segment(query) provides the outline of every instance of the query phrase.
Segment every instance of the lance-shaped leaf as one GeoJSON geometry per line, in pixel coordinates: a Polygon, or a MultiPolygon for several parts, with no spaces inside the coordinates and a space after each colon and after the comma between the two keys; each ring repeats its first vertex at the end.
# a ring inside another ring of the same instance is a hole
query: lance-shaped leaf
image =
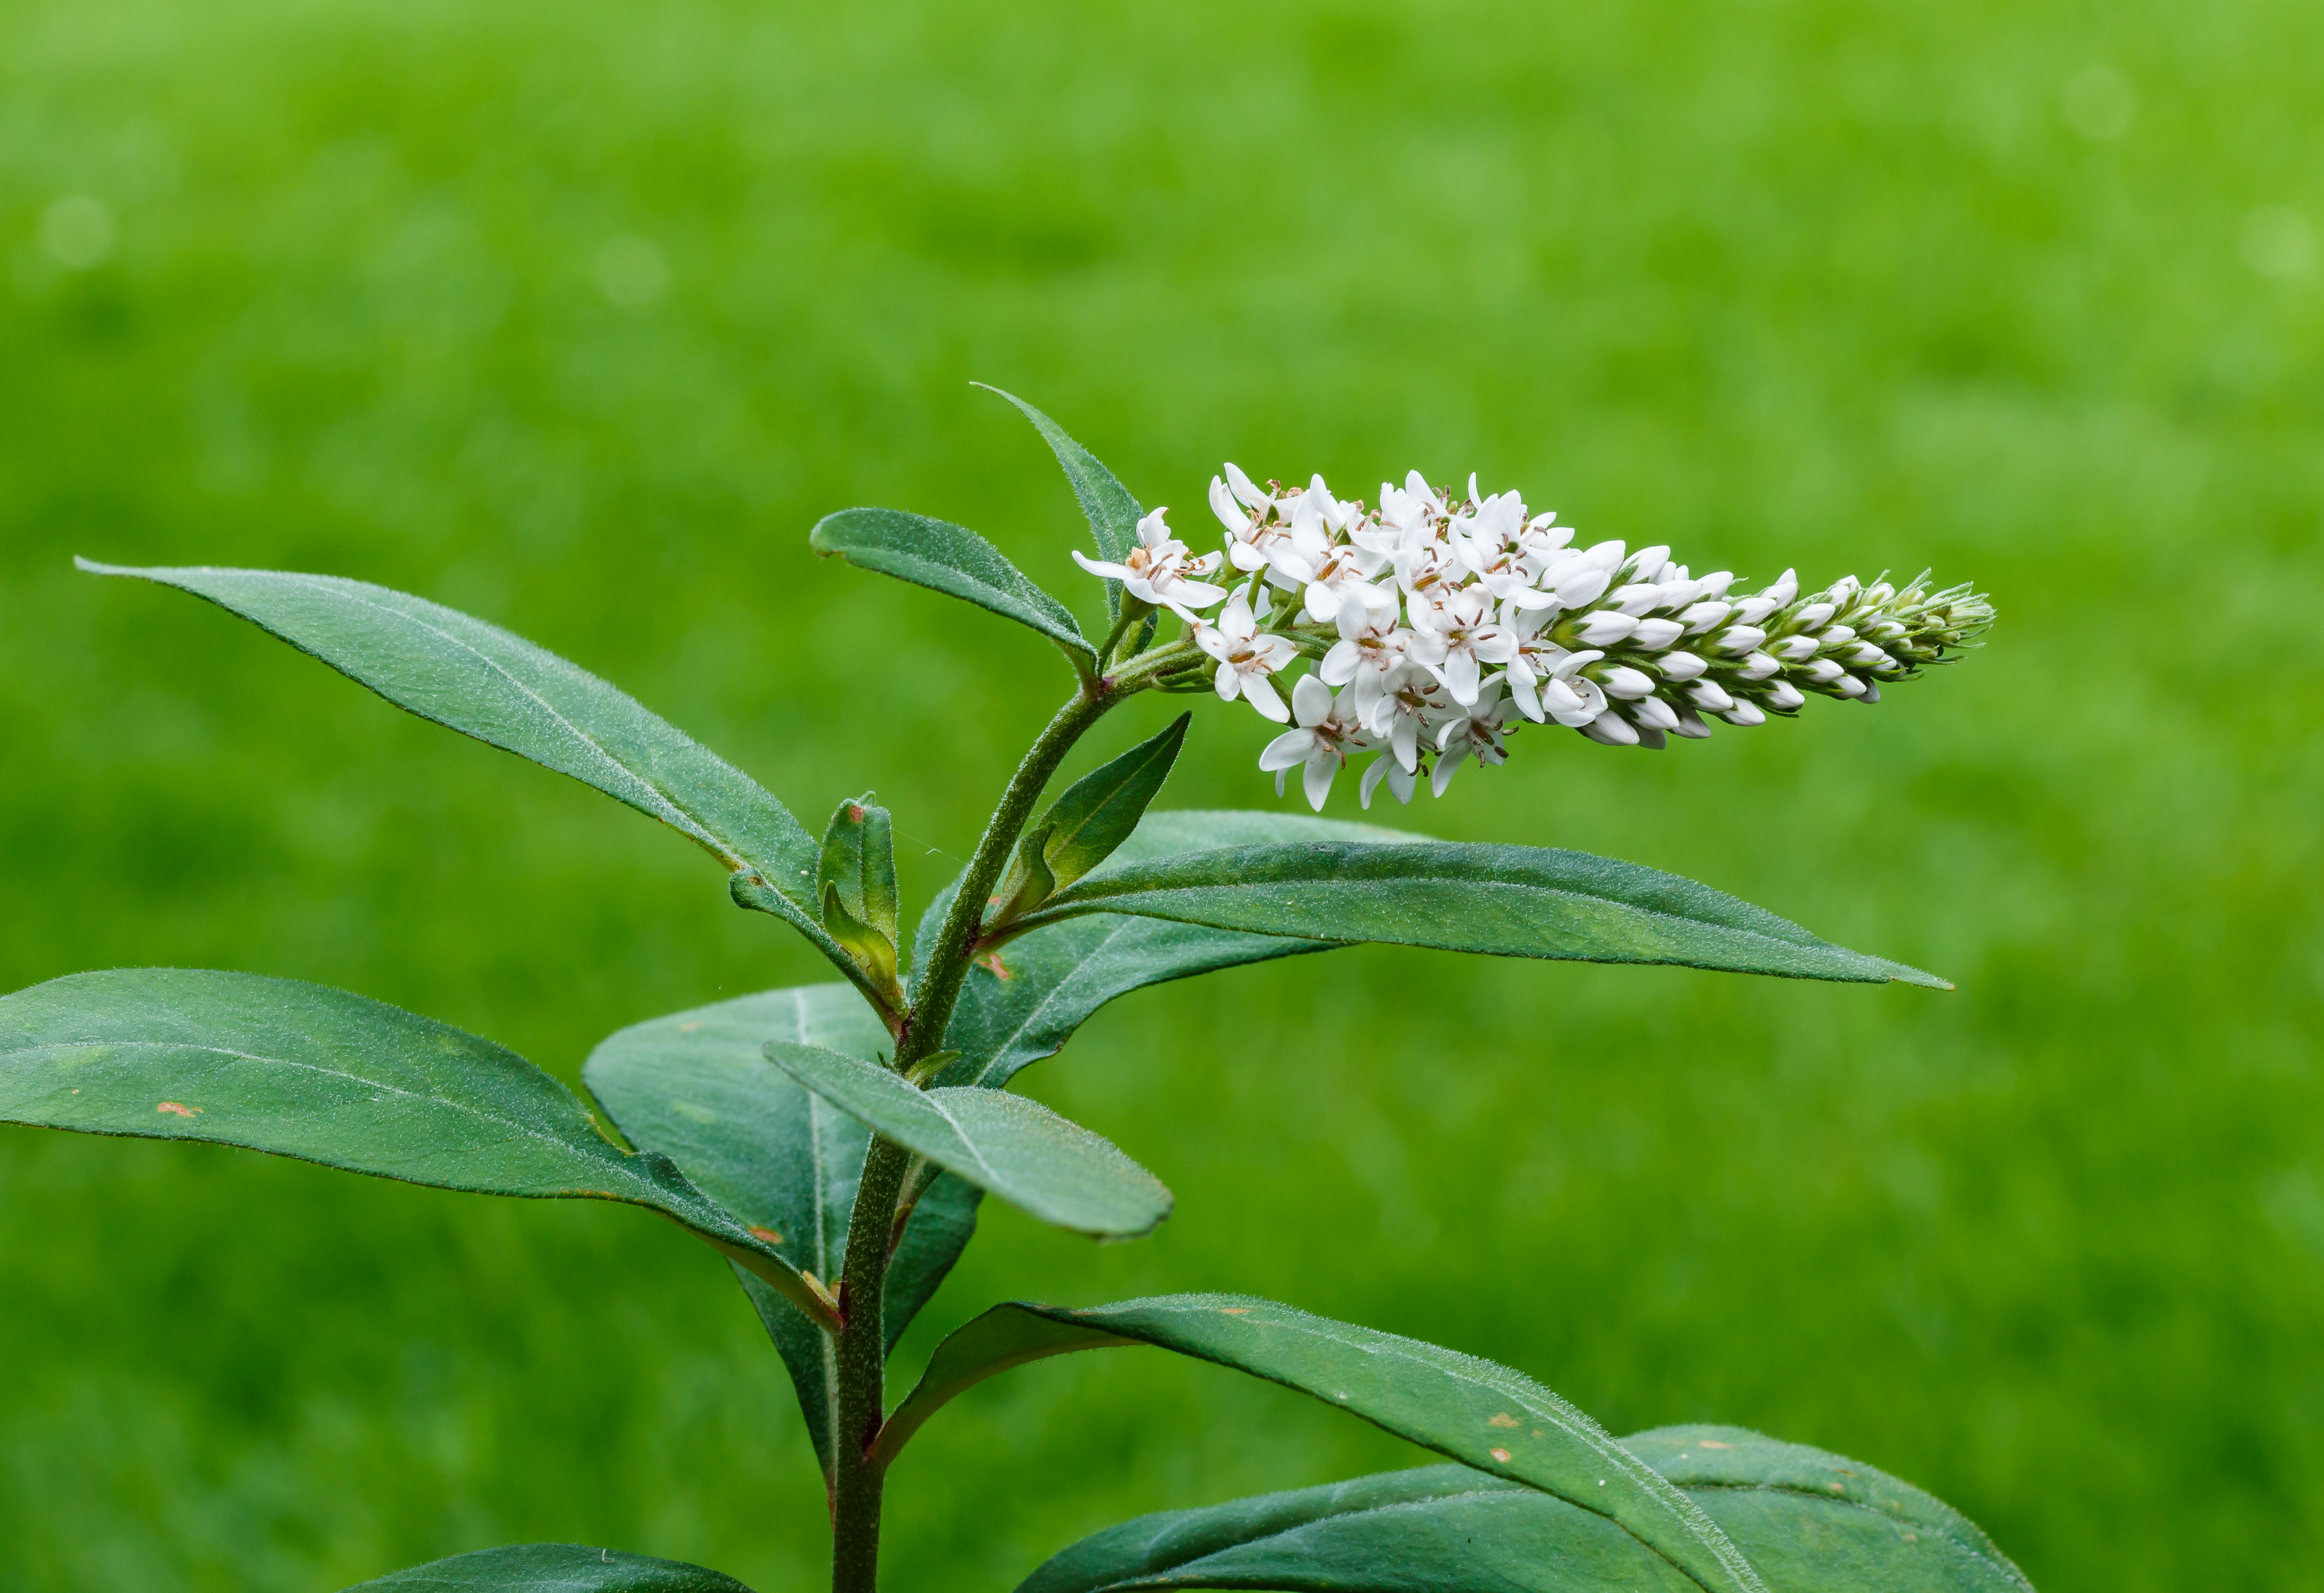
{"type": "Polygon", "coordinates": [[[716,1571],[675,1561],[579,1545],[546,1543],[503,1547],[467,1553],[398,1571],[349,1588],[345,1593],[752,1593],[744,1584],[716,1571]]]}
{"type": "Polygon", "coordinates": [[[923,1091],[879,1064],[810,1045],[770,1040],[765,1054],[795,1079],[873,1129],[919,1155],[1055,1226],[1100,1237],[1135,1237],[1149,1232],[1168,1214],[1173,1201],[1167,1189],[1107,1140],[1032,1101],[998,1089],[948,1088],[923,1091]]]}
{"type": "Polygon", "coordinates": [[[1491,954],[1603,962],[1665,964],[1804,978],[1876,983],[1895,980],[1949,989],[1936,976],[1830,944],[1787,921],[1700,884],[1646,867],[1572,851],[1517,846],[1429,842],[1398,846],[1321,841],[1215,848],[1101,871],[1019,922],[1028,927],[1089,912],[1129,912],[1223,929],[1345,942],[1374,941],[1491,954]]]}
{"type": "MultiPolygon", "coordinates": [[[[1108,1593],[1140,1588],[1255,1588],[1340,1593],[1468,1593],[1483,1586],[1515,1593],[1683,1593],[1695,1584],[1609,1521],[1552,1496],[1468,1468],[1448,1464],[1143,1517],[1099,1533],[1059,1553],[1019,1586],[1019,1593],[1108,1593]]],[[[1864,1464],[1729,1427],[1665,1429],[1623,1440],[1710,1514],[1772,1586],[1797,1593],[2031,1593],[2030,1584],[1972,1524],[1937,1500],[1864,1464]]]]}
{"type": "Polygon", "coordinates": [[[1097,654],[1068,609],[1025,576],[985,538],[964,527],[907,512],[879,508],[853,508],[827,515],[811,531],[810,544],[818,554],[844,556],[850,563],[961,598],[1028,626],[1052,640],[1084,670],[1094,666],[1097,654]]]}
{"type": "Polygon", "coordinates": [[[1058,890],[1073,884],[1105,861],[1130,838],[1172,768],[1193,716],[1184,713],[1163,731],[1076,781],[1027,829],[997,895],[998,909],[988,921],[1001,925],[1041,904],[1058,890]]]}
{"type": "MultiPolygon", "coordinates": [[[[887,1032],[851,986],[826,984],[761,993],[650,1020],[618,1032],[595,1047],[583,1071],[588,1087],[631,1144],[668,1156],[695,1184],[767,1239],[789,1264],[825,1283],[836,1278],[870,1133],[861,1124],[785,1076],[762,1053],[767,1040],[780,1039],[876,1059],[890,1044],[887,1032]]],[[[885,1336],[890,1348],[932,1295],[973,1231],[979,1190],[947,1173],[923,1194],[915,1207],[891,1267],[884,1299],[885,1336]]],[[[737,1273],[790,1372],[819,1461],[828,1473],[835,1380],[832,1339],[798,1311],[750,1274],[737,1273]]]]}
{"type": "Polygon", "coordinates": [[[304,983],[230,972],[137,968],[69,976],[0,998],[0,1121],[101,1134],[220,1143],[429,1186],[511,1197],[605,1199],[648,1208],[690,1228],[823,1321],[830,1312],[774,1246],[706,1195],[664,1156],[626,1153],[609,1141],[570,1090],[514,1053],[450,1026],[368,999],[304,983]]]}
{"type": "Polygon", "coordinates": [[[1020,1302],[995,1306],[939,1345],[923,1378],[885,1424],[874,1444],[875,1459],[890,1460],[936,1409],[956,1394],[1008,1367],[1074,1350],[1141,1342],[1213,1362],[1299,1390],[1471,1467],[1529,1486],[1609,1518],[1714,1593],[1766,1593],[1749,1564],[1697,1505],[1565,1400],[1512,1369],[1409,1338],[1314,1316],[1262,1299],[1225,1295],[1180,1295],[1077,1310],[1020,1302]]]}
{"type": "MultiPolygon", "coordinates": [[[[1335,949],[1336,942],[1236,932],[1161,920],[1108,914],[1067,918],[1012,939],[996,954],[981,959],[964,985],[945,1041],[962,1054],[939,1078],[940,1084],[1005,1085],[1022,1067],[1058,1051],[1081,1023],[1112,998],[1148,986],[1249,963],[1335,949]]],[[[1314,839],[1393,844],[1423,838],[1380,828],[1297,815],[1240,810],[1149,811],[1102,869],[1109,872],[1152,858],[1214,847],[1314,839]]],[[[949,888],[932,903],[918,931],[923,943],[929,941],[953,898],[949,888]]]]}
{"type": "MultiPolygon", "coordinates": [[[[1102,560],[1121,564],[1138,544],[1137,526],[1145,511],[1111,472],[1042,412],[1006,391],[978,383],[1022,412],[1051,446],[1083,508],[1102,560]]],[[[1121,593],[1120,582],[1109,579],[1106,583],[1109,617],[1119,616],[1121,593]]]]}
{"type": "Polygon", "coordinates": [[[85,571],[143,579],[193,593],[251,621],[417,715],[574,777],[684,832],[733,869],[754,869],[804,912],[812,912],[816,847],[780,802],[754,782],[604,681],[511,633],[432,602],[360,581],[312,574],[210,568],[125,568],[76,560],[85,571]]]}
{"type": "Polygon", "coordinates": [[[906,1002],[897,979],[899,902],[894,862],[890,820],[887,810],[869,801],[869,797],[841,802],[827,825],[819,862],[818,894],[824,927],[848,953],[882,996],[881,1005],[890,1012],[900,1011],[906,1002]]]}

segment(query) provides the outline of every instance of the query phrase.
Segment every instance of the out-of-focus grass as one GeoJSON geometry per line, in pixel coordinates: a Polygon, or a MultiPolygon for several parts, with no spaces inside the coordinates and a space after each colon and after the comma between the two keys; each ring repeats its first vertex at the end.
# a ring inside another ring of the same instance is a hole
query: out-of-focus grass
{"type": "MultiPolygon", "coordinates": [[[[1152,1242],[1097,1250],[999,1211],[902,1356],[994,1298],[1240,1288],[1501,1357],[1622,1429],[1717,1418],[1839,1449],[1917,1479],[1980,1518],[2051,1592],[2292,1586],[2324,1548],[2324,1083],[2319,1083],[2324,575],[2322,14],[2310,5],[616,5],[8,0],[0,29],[0,986],[117,963],[241,967],[359,988],[493,1034],[569,1079],[595,1038],[641,1015],[818,974],[682,842],[586,792],[405,718],[252,630],[180,597],[71,575],[67,555],[319,568],[396,584],[505,623],[610,676],[752,770],[810,821],[868,785],[894,807],[917,893],[954,868],[1004,766],[1067,684],[1039,642],[972,611],[809,558],[804,529],[830,507],[882,502],[964,519],[1086,607],[1072,503],[1033,435],[969,378],[1027,393],[1193,530],[1216,459],[1359,490],[1406,468],[1512,485],[1585,527],[1757,576],[1920,569],[1985,583],[2005,616],[1985,653],[1885,701],[1646,756],[1541,733],[1404,821],[1442,835],[1576,845],[1693,874],[1851,943],[1953,975],[1956,996],[1362,951],[1245,971],[1137,996],[1027,1080],[1169,1180],[1180,1213],[1152,1242]]],[[[771,1590],[816,1585],[823,1506],[779,1369],[717,1260],[638,1213],[490,1203],[212,1151],[0,1132],[0,1584],[29,1589],[314,1590],[490,1542],[562,1537],[703,1560],[771,1590]]],[[[1404,1463],[1398,1445],[1290,1396],[1143,1352],[1032,1367],[964,1399],[896,1471],[889,1561],[897,1588],[1001,1588],[1066,1539],[1123,1514],[1404,1463]]],[[[1261,805],[1260,726],[1241,709],[1202,714],[1167,801],[1261,805]]]]}

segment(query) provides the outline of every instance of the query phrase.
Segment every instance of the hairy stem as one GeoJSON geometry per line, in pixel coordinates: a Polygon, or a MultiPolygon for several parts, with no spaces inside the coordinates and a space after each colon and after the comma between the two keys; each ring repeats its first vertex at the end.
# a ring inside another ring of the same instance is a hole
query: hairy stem
{"type": "MultiPolygon", "coordinates": [[[[896,1220],[914,1158],[906,1149],[876,1134],[871,1141],[849,1226],[839,1296],[844,1324],[836,1337],[837,1419],[832,1439],[833,1593],[876,1593],[883,1469],[868,1457],[884,1410],[884,1284],[896,1236],[896,1220]]],[[[991,815],[933,946],[926,949],[891,1065],[903,1074],[939,1049],[966,975],[988,897],[1047,784],[1074,743],[1106,710],[1141,686],[1101,678],[1089,681],[1053,718],[1028,751],[991,815]]]]}

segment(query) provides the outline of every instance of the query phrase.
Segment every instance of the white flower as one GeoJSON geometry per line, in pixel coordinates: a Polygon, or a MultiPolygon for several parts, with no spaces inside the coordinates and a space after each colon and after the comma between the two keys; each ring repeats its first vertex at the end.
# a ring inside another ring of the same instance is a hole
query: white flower
{"type": "Polygon", "coordinates": [[[1246,598],[1239,591],[1229,601],[1214,624],[1197,623],[1195,639],[1202,650],[1218,662],[1214,682],[1220,698],[1230,701],[1241,695],[1266,718],[1286,723],[1291,716],[1268,677],[1290,664],[1297,656],[1296,645],[1286,636],[1259,634],[1258,623],[1246,598]]]}
{"type": "Polygon", "coordinates": [[[1413,659],[1429,666],[1457,702],[1465,707],[1478,702],[1484,664],[1507,663],[1517,653],[1516,636],[1508,628],[1498,623],[1488,596],[1473,587],[1463,587],[1447,593],[1441,603],[1414,606],[1415,638],[1409,648],[1413,659]]]}
{"type": "Polygon", "coordinates": [[[1537,590],[1533,584],[1542,568],[1533,556],[1536,549],[1546,552],[1567,539],[1529,529],[1522,499],[1514,491],[1479,500],[1474,475],[1470,483],[1473,510],[1452,518],[1447,533],[1451,550],[1498,604],[1526,610],[1557,607],[1556,596],[1537,590]]]}
{"type": "Polygon", "coordinates": [[[1623,561],[1624,542],[1610,540],[1584,550],[1566,550],[1545,567],[1537,581],[1542,589],[1554,593],[1560,606],[1569,610],[1585,607],[1600,600],[1611,584],[1614,573],[1623,561]]]}
{"type": "Polygon", "coordinates": [[[1220,556],[1213,554],[1194,559],[1185,544],[1172,538],[1165,523],[1166,508],[1157,508],[1137,523],[1138,545],[1122,563],[1092,560],[1074,549],[1072,556],[1088,573],[1120,581],[1132,597],[1154,607],[1167,607],[1190,623],[1197,619],[1195,611],[1213,606],[1228,596],[1226,589],[1198,579],[1216,572],[1220,556]]]}
{"type": "Polygon", "coordinates": [[[1328,686],[1354,686],[1356,709],[1361,713],[1379,693],[1388,672],[1404,660],[1410,634],[1401,626],[1399,600],[1392,588],[1365,585],[1345,588],[1334,621],[1340,638],[1322,659],[1318,672],[1328,686]]]}
{"type": "Polygon", "coordinates": [[[1548,719],[1572,727],[1585,724],[1605,709],[1606,701],[1600,687],[1577,671],[1605,655],[1598,650],[1570,652],[1533,632],[1545,616],[1534,616],[1515,625],[1516,647],[1503,677],[1510,697],[1522,714],[1537,722],[1548,719]]]}
{"type": "Polygon", "coordinates": [[[1314,810],[1321,811],[1336,773],[1344,764],[1348,752],[1370,746],[1360,723],[1335,700],[1333,692],[1314,674],[1303,676],[1292,689],[1293,718],[1298,727],[1276,737],[1260,754],[1259,768],[1277,774],[1277,794],[1282,795],[1285,772],[1304,763],[1303,789],[1314,810]]]}
{"type": "Polygon", "coordinates": [[[1419,745],[1424,733],[1433,738],[1436,725],[1452,711],[1443,689],[1430,670],[1406,662],[1389,671],[1379,695],[1370,704],[1365,715],[1365,727],[1373,736],[1385,743],[1401,768],[1408,773],[1416,769],[1419,745]]]}
{"type": "Polygon", "coordinates": [[[1439,756],[1431,777],[1432,794],[1441,798],[1460,764],[1472,753],[1483,764],[1499,765],[1507,760],[1502,736],[1515,705],[1503,699],[1499,679],[1484,683],[1472,706],[1439,727],[1436,743],[1439,756]]]}

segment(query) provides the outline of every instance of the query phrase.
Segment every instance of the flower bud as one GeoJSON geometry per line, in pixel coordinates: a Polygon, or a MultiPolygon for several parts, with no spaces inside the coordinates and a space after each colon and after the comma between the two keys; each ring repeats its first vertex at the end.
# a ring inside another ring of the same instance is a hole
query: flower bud
{"type": "Polygon", "coordinates": [[[1639,619],[1629,639],[1633,645],[1648,650],[1659,650],[1668,646],[1683,634],[1684,628],[1678,620],[1659,617],[1639,619]]]}
{"type": "Polygon", "coordinates": [[[1799,708],[1805,702],[1805,696],[1788,681],[1777,681],[1768,690],[1766,696],[1766,705],[1772,709],[1786,711],[1799,708]]]}
{"type": "Polygon", "coordinates": [[[1766,633],[1757,627],[1746,625],[1732,625],[1719,635],[1711,645],[1717,652],[1730,653],[1747,653],[1759,645],[1766,638],[1766,633]]]}
{"type": "Polygon", "coordinates": [[[1674,710],[1659,698],[1649,696],[1632,704],[1628,710],[1632,719],[1640,726],[1664,730],[1675,727],[1677,721],[1674,710]]]}
{"type": "Polygon", "coordinates": [[[1610,709],[1580,728],[1584,735],[1605,745],[1621,746],[1637,745],[1639,739],[1638,731],[1617,712],[1610,709]]]}
{"type": "Polygon", "coordinates": [[[1679,616],[1685,627],[1684,634],[1701,634],[1728,617],[1735,607],[1720,599],[1697,602],[1689,607],[1679,616]]]}
{"type": "Polygon", "coordinates": [[[1605,601],[1611,607],[1634,618],[1642,616],[1660,604],[1661,588],[1655,583],[1633,583],[1616,588],[1606,596],[1605,601]]]}
{"type": "Polygon", "coordinates": [[[1605,647],[1627,638],[1635,629],[1637,623],[1632,616],[1610,610],[1600,610],[1587,616],[1578,634],[1578,639],[1587,647],[1605,647]]]}
{"type": "Polygon", "coordinates": [[[1777,673],[1784,667],[1779,661],[1765,652],[1755,652],[1748,654],[1738,671],[1741,678],[1748,681],[1757,681],[1777,673]]]}
{"type": "Polygon", "coordinates": [[[1706,680],[1697,682],[1687,690],[1686,696],[1697,707],[1714,712],[1726,711],[1734,707],[1734,700],[1725,690],[1715,681],[1706,680]]]}
{"type": "Polygon", "coordinates": [[[1651,695],[1655,688],[1652,678],[1638,670],[1626,666],[1615,665],[1593,671],[1593,676],[1609,696],[1626,699],[1642,699],[1651,695]]]}
{"type": "Polygon", "coordinates": [[[1675,651],[1665,653],[1657,662],[1657,667],[1665,678],[1674,682],[1683,682],[1694,680],[1702,675],[1709,666],[1706,661],[1693,653],[1675,651]]]}
{"type": "Polygon", "coordinates": [[[1766,722],[1766,715],[1758,708],[1750,702],[1738,702],[1734,709],[1720,716],[1731,724],[1745,727],[1760,726],[1766,722]]]}

